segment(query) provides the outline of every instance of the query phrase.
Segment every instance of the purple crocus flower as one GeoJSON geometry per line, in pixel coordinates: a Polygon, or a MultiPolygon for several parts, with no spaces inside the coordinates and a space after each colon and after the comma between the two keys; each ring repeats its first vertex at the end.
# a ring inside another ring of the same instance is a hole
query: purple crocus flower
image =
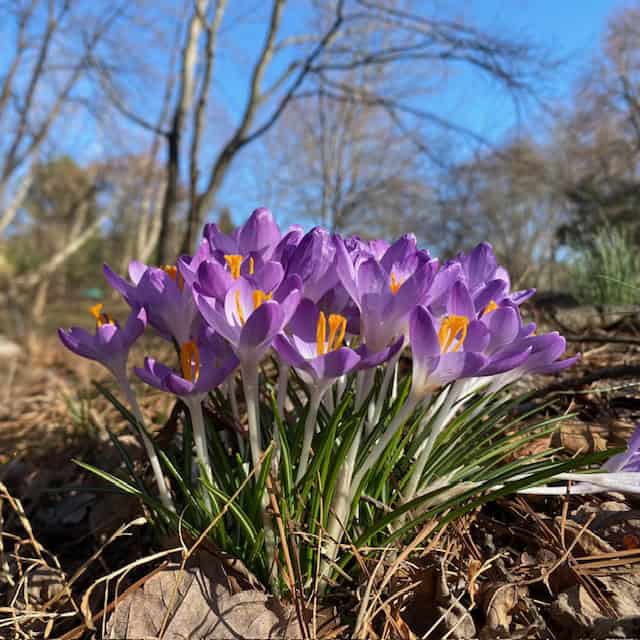
{"type": "Polygon", "coordinates": [[[425,307],[418,306],[411,313],[409,330],[413,361],[412,396],[421,399],[453,381],[478,375],[487,362],[487,358],[481,354],[462,348],[468,333],[468,321],[461,316],[452,315],[440,322],[437,329],[437,321],[425,307]]]}
{"type": "Polygon", "coordinates": [[[343,345],[347,327],[347,319],[339,314],[331,314],[327,317],[310,299],[304,299],[300,303],[289,324],[287,333],[282,333],[274,338],[274,348],[284,362],[309,374],[317,382],[327,383],[355,369],[361,360],[361,355],[356,351],[343,345]]]}
{"type": "Polygon", "coordinates": [[[524,343],[520,343],[520,348],[511,348],[522,332],[522,324],[518,307],[505,298],[499,307],[495,302],[478,311],[466,285],[463,281],[458,281],[451,287],[445,315],[437,318],[439,339],[459,349],[480,354],[487,358],[485,366],[477,372],[477,376],[492,376],[515,368],[523,363],[532,351],[532,347],[524,343]]]}
{"type": "Polygon", "coordinates": [[[221,232],[217,225],[212,223],[206,225],[203,234],[209,243],[212,256],[221,264],[227,263],[237,278],[240,274],[240,265],[246,262],[246,266],[248,270],[251,263],[261,262],[270,259],[281,239],[281,233],[269,209],[261,207],[254,210],[245,223],[236,229],[229,235],[221,232]]]}
{"type": "Polygon", "coordinates": [[[320,227],[315,227],[305,235],[291,253],[287,265],[287,274],[296,274],[301,278],[303,285],[303,296],[317,303],[326,293],[337,285],[339,280],[335,265],[335,245],[329,231],[320,227]]]}
{"type": "Polygon", "coordinates": [[[103,304],[97,304],[89,310],[96,320],[96,332],[92,334],[79,327],[73,327],[68,330],[58,329],[58,334],[61,341],[69,350],[80,356],[99,362],[113,373],[116,378],[121,384],[126,382],[126,368],[128,356],[131,347],[144,331],[147,323],[147,314],[144,308],[138,307],[133,309],[128,318],[123,328],[108,314],[102,312],[103,304]]]}
{"type": "Polygon", "coordinates": [[[535,293],[535,289],[529,289],[514,292],[510,292],[510,279],[506,269],[499,265],[492,247],[489,243],[483,242],[475,247],[469,254],[461,253],[452,261],[459,264],[462,270],[463,278],[469,289],[477,311],[479,312],[492,302],[497,303],[505,299],[519,305],[526,301],[535,293]]]}
{"type": "Polygon", "coordinates": [[[298,225],[291,225],[287,230],[280,241],[275,248],[271,259],[280,262],[285,269],[287,268],[290,257],[304,236],[304,232],[302,227],[298,225]]]}
{"type": "Polygon", "coordinates": [[[408,315],[415,306],[426,302],[429,295],[429,289],[437,269],[437,261],[431,259],[427,252],[416,250],[415,236],[407,235],[398,240],[386,250],[380,259],[359,255],[354,262],[347,250],[344,241],[337,236],[335,242],[337,271],[343,285],[359,309],[360,314],[361,334],[366,345],[374,352],[380,351],[396,340],[407,333],[408,315]]]}
{"type": "Polygon", "coordinates": [[[609,472],[640,472],[640,422],[636,427],[630,438],[628,445],[627,450],[621,453],[615,455],[605,462],[603,469],[609,472]]]}
{"type": "Polygon", "coordinates": [[[290,320],[300,300],[302,284],[299,277],[295,275],[283,279],[283,269],[278,263],[269,262],[254,276],[246,277],[242,276],[235,280],[221,298],[209,295],[210,289],[204,284],[196,285],[195,292],[196,305],[207,323],[229,341],[243,365],[257,365],[271,345],[273,339],[290,320]]]}
{"type": "Polygon", "coordinates": [[[193,299],[191,287],[176,266],[168,265],[162,268],[150,267],[134,260],[129,266],[130,282],[113,272],[108,265],[104,264],[103,271],[108,283],[121,294],[131,307],[143,306],[147,309],[149,323],[165,339],[173,339],[179,344],[189,341],[198,329],[199,319],[193,299]]]}
{"type": "Polygon", "coordinates": [[[329,314],[328,318],[312,300],[304,299],[300,303],[289,324],[286,333],[282,333],[275,337],[273,345],[276,351],[285,364],[296,368],[309,375],[313,381],[312,389],[304,429],[303,440],[296,481],[300,481],[306,472],[313,438],[316,428],[317,413],[323,396],[337,378],[355,369],[361,361],[361,354],[343,345],[347,329],[347,318],[339,314],[329,314]]]}
{"type": "Polygon", "coordinates": [[[566,340],[556,331],[518,339],[495,355],[495,359],[503,358],[507,359],[524,350],[528,350],[528,356],[522,363],[509,370],[504,371],[494,377],[489,388],[489,392],[496,391],[528,374],[552,374],[571,366],[580,358],[580,354],[559,361],[559,357],[566,351],[566,340]]]}
{"type": "Polygon", "coordinates": [[[59,328],[58,333],[63,344],[76,354],[99,362],[111,371],[127,399],[139,426],[138,433],[149,458],[163,506],[170,511],[175,511],[169,490],[167,486],[156,450],[144,426],[144,420],[134,392],[127,377],[127,365],[128,355],[132,345],[142,335],[147,323],[147,314],[144,308],[134,307],[128,318],[124,328],[120,327],[109,314],[102,312],[103,304],[97,304],[89,310],[96,320],[96,332],[92,335],[77,326],[67,331],[59,328]]]}
{"type": "Polygon", "coordinates": [[[149,357],[145,358],[144,368],[135,367],[135,373],[147,384],[182,397],[197,395],[202,396],[220,385],[240,363],[224,339],[208,328],[203,328],[195,341],[191,340],[180,345],[180,372],[175,370],[149,357]]]}

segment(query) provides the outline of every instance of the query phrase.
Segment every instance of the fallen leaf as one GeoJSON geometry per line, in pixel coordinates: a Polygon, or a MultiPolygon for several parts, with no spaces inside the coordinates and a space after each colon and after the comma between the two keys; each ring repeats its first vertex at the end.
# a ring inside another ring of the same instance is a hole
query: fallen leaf
{"type": "Polygon", "coordinates": [[[493,584],[484,591],[483,606],[487,622],[487,626],[493,633],[503,631],[509,633],[512,617],[512,613],[521,598],[527,595],[526,587],[503,583],[501,584],[493,584]]]}
{"type": "Polygon", "coordinates": [[[232,638],[292,638],[301,636],[293,609],[283,607],[272,597],[258,590],[246,590],[234,593],[230,590],[224,565],[211,554],[199,552],[181,572],[179,565],[173,563],[153,576],[139,588],[118,604],[108,623],[107,638],[156,638],[162,633],[163,640],[214,640],[232,638]]]}

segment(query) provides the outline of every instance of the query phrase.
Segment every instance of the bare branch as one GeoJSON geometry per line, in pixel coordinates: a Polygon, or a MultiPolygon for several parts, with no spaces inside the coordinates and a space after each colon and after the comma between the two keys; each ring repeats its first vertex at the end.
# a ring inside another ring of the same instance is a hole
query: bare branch
{"type": "Polygon", "coordinates": [[[22,205],[33,180],[34,167],[35,163],[32,163],[28,170],[22,177],[10,203],[5,210],[0,219],[0,237],[13,221],[22,205]]]}
{"type": "Polygon", "coordinates": [[[75,238],[65,245],[64,248],[55,254],[43,265],[34,272],[26,274],[15,279],[14,285],[22,289],[27,289],[36,286],[40,281],[46,279],[84,246],[98,231],[100,227],[110,216],[109,214],[104,214],[97,219],[75,238]]]}

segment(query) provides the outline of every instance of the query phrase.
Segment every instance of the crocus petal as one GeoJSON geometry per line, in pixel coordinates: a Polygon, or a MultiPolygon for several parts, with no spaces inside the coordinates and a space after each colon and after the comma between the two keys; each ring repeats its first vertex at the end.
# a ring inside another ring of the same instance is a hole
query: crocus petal
{"type": "Polygon", "coordinates": [[[319,379],[328,379],[337,378],[352,371],[360,362],[360,356],[353,350],[347,347],[343,347],[336,350],[315,358],[309,363],[319,379]]]}
{"type": "Polygon", "coordinates": [[[381,294],[384,290],[390,287],[390,276],[380,265],[375,259],[370,258],[360,263],[357,273],[357,282],[360,298],[362,299],[371,294],[377,295],[381,294]]]}
{"type": "Polygon", "coordinates": [[[334,243],[336,251],[336,269],[343,286],[353,301],[357,304],[359,300],[359,291],[356,282],[356,272],[351,258],[343,240],[339,235],[334,236],[334,243]]]}
{"type": "Polygon", "coordinates": [[[210,260],[201,263],[197,271],[197,281],[195,285],[195,290],[202,294],[219,300],[223,300],[226,293],[232,285],[234,281],[231,275],[222,265],[215,261],[210,260]]]}
{"type": "Polygon", "coordinates": [[[429,293],[429,289],[433,280],[437,266],[437,261],[434,260],[421,264],[409,278],[402,284],[397,292],[392,298],[391,308],[389,310],[394,318],[408,314],[414,307],[424,304],[429,293]]]}
{"type": "Polygon", "coordinates": [[[355,350],[361,359],[358,365],[358,369],[365,369],[375,367],[380,365],[387,361],[397,354],[401,349],[404,343],[404,336],[401,336],[390,345],[379,351],[373,351],[366,345],[362,345],[357,349],[355,350]]]}
{"type": "Polygon", "coordinates": [[[511,293],[508,297],[515,305],[520,305],[530,298],[536,293],[536,289],[532,288],[531,289],[523,290],[516,292],[511,293]]]}
{"type": "Polygon", "coordinates": [[[105,263],[103,266],[103,273],[105,278],[111,287],[120,293],[128,303],[135,303],[135,287],[133,286],[123,278],[117,274],[105,263]]]}
{"type": "Polygon", "coordinates": [[[580,353],[574,356],[560,361],[556,361],[551,363],[547,365],[541,366],[537,368],[532,372],[542,375],[547,375],[552,374],[570,367],[574,365],[580,358],[580,353]]]}
{"type": "Polygon", "coordinates": [[[174,373],[170,368],[156,361],[154,358],[146,357],[144,361],[144,368],[135,367],[134,371],[138,377],[148,384],[162,390],[167,390],[164,384],[164,380],[170,375],[174,373]]]}
{"type": "Polygon", "coordinates": [[[229,323],[225,314],[216,308],[216,304],[215,300],[196,293],[195,296],[195,302],[197,307],[205,321],[208,325],[223,336],[232,343],[237,343],[240,335],[240,325],[236,323],[229,323]]]}
{"type": "Polygon", "coordinates": [[[312,301],[305,298],[299,304],[289,323],[289,329],[291,333],[305,342],[311,344],[315,344],[316,340],[316,332],[320,311],[317,305],[312,301]]]}
{"type": "Polygon", "coordinates": [[[253,251],[272,253],[280,239],[280,232],[276,223],[270,210],[263,207],[254,210],[245,223],[240,227],[238,235],[238,252],[242,255],[247,255],[253,251]]]}
{"type": "Polygon", "coordinates": [[[489,243],[483,242],[474,248],[468,257],[468,268],[467,272],[469,280],[469,286],[473,289],[480,284],[489,280],[495,274],[497,263],[493,249],[489,243]]]}
{"type": "Polygon", "coordinates": [[[410,317],[410,341],[414,360],[420,361],[424,359],[436,357],[440,355],[441,349],[436,329],[431,314],[423,307],[418,306],[414,309],[410,317]]]}
{"type": "Polygon", "coordinates": [[[260,289],[266,292],[271,292],[275,290],[282,281],[284,274],[284,270],[281,264],[273,261],[267,261],[252,275],[246,277],[253,285],[256,289],[260,289]]]}
{"type": "Polygon", "coordinates": [[[429,383],[435,387],[443,386],[455,380],[476,375],[486,363],[486,358],[482,355],[471,352],[460,351],[441,354],[436,369],[429,374],[429,383]]]}
{"type": "Polygon", "coordinates": [[[507,289],[507,282],[501,279],[495,279],[490,281],[477,292],[474,296],[474,305],[476,313],[481,313],[491,301],[495,301],[502,300],[507,289]]]}
{"type": "Polygon", "coordinates": [[[273,347],[283,361],[288,364],[294,367],[308,369],[308,360],[301,354],[297,348],[293,346],[288,338],[280,334],[275,337],[273,343],[273,347]]]}
{"type": "Polygon", "coordinates": [[[284,315],[283,311],[278,303],[271,301],[266,301],[250,315],[245,324],[242,328],[238,345],[240,351],[247,354],[260,347],[264,347],[281,329],[283,325],[284,315]]]}
{"type": "Polygon", "coordinates": [[[136,260],[134,260],[129,263],[128,268],[128,273],[131,280],[135,285],[137,285],[148,268],[148,266],[141,262],[136,260]]]}
{"type": "Polygon", "coordinates": [[[67,331],[62,329],[58,329],[59,338],[66,348],[76,354],[89,359],[98,360],[98,355],[94,346],[94,340],[93,336],[80,327],[73,327],[67,331]]]}
{"type": "Polygon", "coordinates": [[[416,239],[415,235],[410,233],[404,235],[394,242],[386,251],[380,261],[380,264],[387,273],[391,273],[392,269],[395,264],[402,263],[411,255],[415,253],[416,249],[416,239]]]}
{"type": "Polygon", "coordinates": [[[170,373],[163,381],[163,385],[167,391],[179,396],[190,395],[195,391],[195,384],[174,373],[170,373]]]}
{"type": "Polygon", "coordinates": [[[505,345],[512,343],[517,338],[520,328],[520,320],[517,310],[512,307],[501,307],[485,315],[482,320],[488,327],[491,337],[488,347],[489,352],[493,352],[505,345]]]}
{"type": "Polygon", "coordinates": [[[513,370],[525,363],[531,352],[531,346],[520,351],[502,354],[490,359],[486,366],[485,365],[478,375],[485,376],[493,376],[513,370]]]}
{"type": "Polygon", "coordinates": [[[301,291],[296,288],[290,291],[284,299],[279,302],[283,316],[282,323],[283,321],[283,326],[289,323],[299,304],[301,299],[301,291]]]}
{"type": "Polygon", "coordinates": [[[471,319],[475,317],[475,309],[468,289],[462,281],[458,281],[452,286],[449,299],[447,306],[447,314],[461,316],[471,319]]]}
{"type": "Polygon", "coordinates": [[[462,271],[459,263],[451,263],[442,267],[434,276],[433,281],[429,290],[427,299],[425,303],[431,305],[435,308],[445,307],[449,294],[450,290],[453,285],[461,276],[462,271]]]}
{"type": "Polygon", "coordinates": [[[123,346],[128,350],[132,345],[143,333],[147,324],[147,312],[143,307],[136,310],[134,310],[129,316],[122,332],[122,338],[123,346]]]}
{"type": "Polygon", "coordinates": [[[476,320],[472,320],[467,327],[467,334],[464,340],[463,347],[465,351],[482,352],[485,350],[490,340],[490,332],[483,322],[476,320]]]}

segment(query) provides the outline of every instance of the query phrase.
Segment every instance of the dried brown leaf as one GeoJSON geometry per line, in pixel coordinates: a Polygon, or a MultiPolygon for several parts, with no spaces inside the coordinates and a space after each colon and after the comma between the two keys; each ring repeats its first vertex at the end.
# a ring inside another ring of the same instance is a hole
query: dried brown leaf
{"type": "Polygon", "coordinates": [[[152,577],[145,584],[119,603],[108,623],[107,628],[109,638],[150,637],[161,637],[165,640],[200,639],[301,637],[293,610],[286,610],[273,598],[258,590],[248,590],[232,593],[225,568],[223,563],[210,554],[200,551],[181,572],[179,564],[172,564],[152,577]]]}

